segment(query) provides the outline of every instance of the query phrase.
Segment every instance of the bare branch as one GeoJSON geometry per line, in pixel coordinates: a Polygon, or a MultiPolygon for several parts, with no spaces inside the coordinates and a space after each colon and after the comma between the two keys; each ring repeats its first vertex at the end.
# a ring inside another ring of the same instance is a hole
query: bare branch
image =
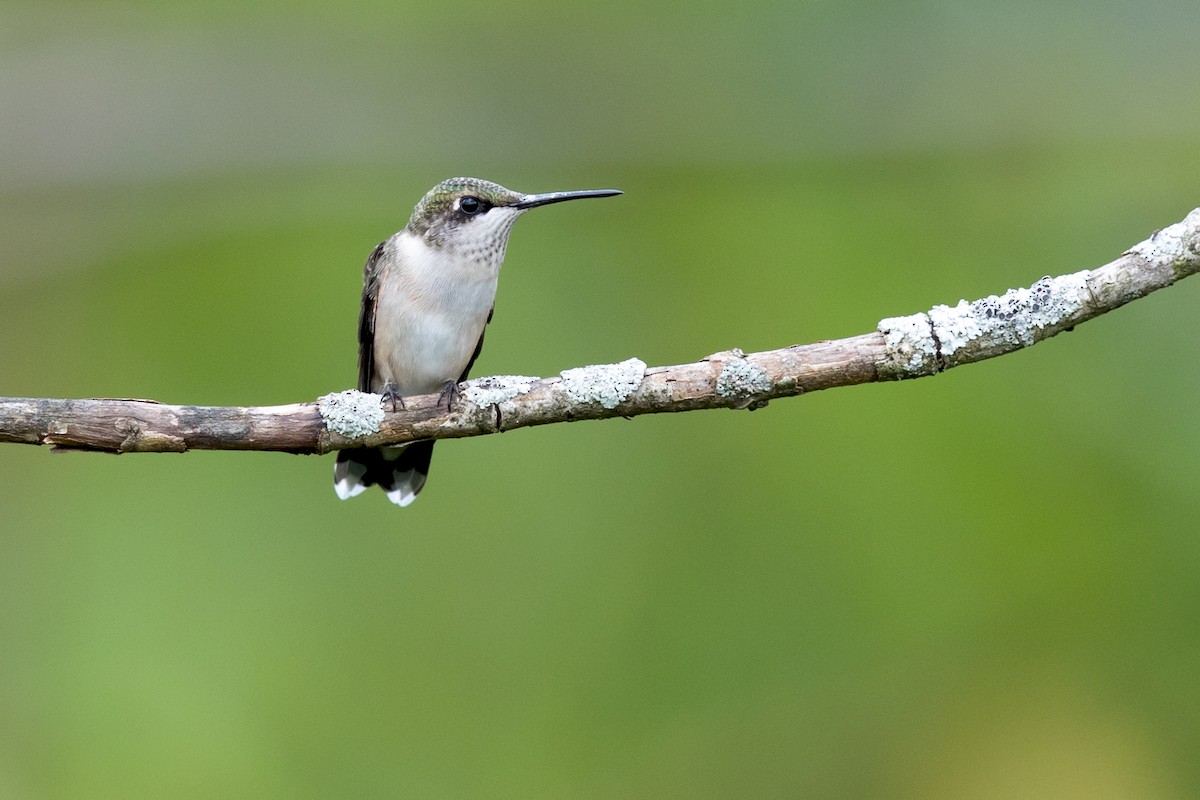
{"type": "Polygon", "coordinates": [[[710,408],[760,408],[770,400],[838,386],[919,377],[1022,349],[1200,271],[1200,209],[1193,210],[1182,222],[1166,227],[1104,267],[1037,281],[1030,287],[948,307],[942,304],[919,314],[882,320],[874,333],[750,354],[732,349],[690,364],[648,368],[640,360],[567,370],[552,378],[502,376],[469,380],[452,412],[438,406],[438,395],[406,398],[406,410],[384,414],[379,396],[349,390],[322,397],[319,402],[270,407],[211,407],[167,405],[145,400],[0,398],[0,441],[112,452],[180,452],[192,449],[283,451],[297,453],[323,453],[345,447],[473,436],[550,423],[710,408]]]}

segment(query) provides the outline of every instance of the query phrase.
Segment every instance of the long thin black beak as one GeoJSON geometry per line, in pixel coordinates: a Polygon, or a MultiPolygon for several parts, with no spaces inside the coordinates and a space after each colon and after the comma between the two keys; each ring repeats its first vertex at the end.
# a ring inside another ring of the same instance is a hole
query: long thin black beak
{"type": "Polygon", "coordinates": [[[526,195],[508,206],[518,209],[527,209],[549,204],[578,199],[608,197],[622,194],[622,191],[614,189],[601,189],[597,190],[568,191],[526,195]]]}

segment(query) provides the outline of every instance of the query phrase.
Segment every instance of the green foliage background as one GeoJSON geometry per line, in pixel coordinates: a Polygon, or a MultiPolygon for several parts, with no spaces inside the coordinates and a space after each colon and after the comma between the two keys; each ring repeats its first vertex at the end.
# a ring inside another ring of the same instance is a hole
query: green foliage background
{"type": "MultiPolygon", "coordinates": [[[[7,798],[1195,797],[1200,791],[1200,625],[1196,307],[1200,286],[1186,282],[1028,351],[930,379],[820,393],[750,413],[710,412],[550,427],[439,445],[429,489],[404,512],[372,494],[343,504],[331,492],[332,458],[236,453],[111,457],[0,447],[0,797],[7,798]]],[[[293,403],[353,384],[360,264],[436,180],[475,174],[527,191],[620,186],[624,198],[539,210],[517,225],[479,374],[538,374],[636,355],[651,364],[678,363],[736,346],[750,351],[866,332],[879,320],[1101,264],[1200,204],[1195,3],[916,2],[681,4],[161,3],[0,3],[0,395],[132,397],[201,404],[293,403]]]]}

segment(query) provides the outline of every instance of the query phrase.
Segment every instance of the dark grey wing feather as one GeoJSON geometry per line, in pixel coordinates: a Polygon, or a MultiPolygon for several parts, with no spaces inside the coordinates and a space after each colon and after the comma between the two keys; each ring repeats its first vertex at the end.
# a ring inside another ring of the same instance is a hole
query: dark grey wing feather
{"type": "Polygon", "coordinates": [[[479,356],[483,346],[484,338],[486,331],[486,325],[490,323],[494,315],[494,305],[489,313],[484,329],[481,334],[473,353],[469,361],[458,380],[459,384],[467,379],[471,368],[479,356]]]}
{"type": "Polygon", "coordinates": [[[371,384],[374,370],[374,335],[375,313],[378,297],[380,262],[387,242],[381,242],[371,253],[364,266],[364,286],[360,312],[358,337],[359,343],[359,371],[358,390],[364,392],[373,391],[371,384]]]}

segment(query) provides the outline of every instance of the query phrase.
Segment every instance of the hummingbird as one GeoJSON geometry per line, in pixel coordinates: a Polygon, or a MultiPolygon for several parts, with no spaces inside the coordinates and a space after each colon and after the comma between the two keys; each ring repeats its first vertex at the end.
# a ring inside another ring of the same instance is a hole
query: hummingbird
{"type": "MultiPolygon", "coordinates": [[[[403,406],[403,397],[440,391],[449,409],[482,348],[485,328],[492,319],[499,275],[512,226],[519,217],[532,208],[570,200],[615,196],[623,192],[609,189],[523,194],[485,180],[458,176],[438,183],[418,202],[406,226],[374,248],[366,262],[358,332],[359,391],[382,394],[393,410],[403,406]]],[[[340,499],[353,497],[375,484],[382,488],[391,502],[404,507],[411,504],[426,482],[434,441],[419,441],[404,445],[373,448],[354,448],[339,450],[334,469],[335,490],[340,499]]]]}

